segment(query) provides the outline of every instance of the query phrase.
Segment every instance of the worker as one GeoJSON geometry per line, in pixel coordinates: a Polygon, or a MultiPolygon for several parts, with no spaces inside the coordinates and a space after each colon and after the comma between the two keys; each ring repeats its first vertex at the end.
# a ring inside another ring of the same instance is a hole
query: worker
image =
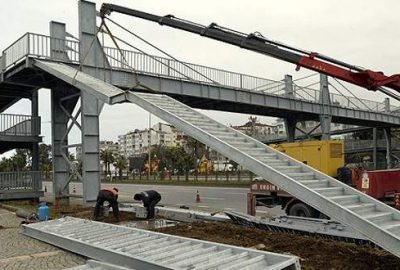
{"type": "Polygon", "coordinates": [[[117,199],[118,199],[118,189],[115,187],[111,188],[105,188],[99,191],[97,198],[97,200],[94,212],[94,219],[97,220],[100,216],[100,211],[105,201],[107,201],[112,208],[114,217],[118,223],[119,221],[119,211],[117,199]]]}
{"type": "Polygon", "coordinates": [[[153,190],[147,190],[149,191],[144,191],[140,193],[135,194],[134,196],[134,200],[141,201],[143,202],[143,206],[147,209],[147,218],[150,219],[154,218],[155,212],[155,207],[160,200],[161,200],[161,196],[157,191],[153,190]]]}

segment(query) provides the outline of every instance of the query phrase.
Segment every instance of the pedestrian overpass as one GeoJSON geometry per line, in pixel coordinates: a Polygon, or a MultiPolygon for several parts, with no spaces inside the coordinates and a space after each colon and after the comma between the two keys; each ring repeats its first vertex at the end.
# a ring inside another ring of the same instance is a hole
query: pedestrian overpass
{"type": "Polygon", "coordinates": [[[37,90],[41,88],[51,88],[53,166],[53,192],[57,199],[66,199],[70,196],[68,187],[71,179],[70,162],[67,155],[69,148],[78,146],[68,144],[68,133],[75,124],[81,131],[82,174],[75,172],[83,184],[83,202],[88,203],[95,201],[100,185],[99,140],[99,118],[104,102],[111,105],[126,102],[136,104],[252,171],[284,189],[329,216],[351,226],[379,245],[400,257],[400,213],[395,210],[340,182],[257,141],[197,112],[192,108],[213,109],[286,118],[290,129],[297,121],[320,120],[325,134],[329,131],[328,124],[334,122],[389,129],[400,126],[400,115],[386,102],[380,103],[329,94],[327,80],[323,77],[320,91],[299,87],[287,76],[284,81],[276,81],[177,61],[103,46],[97,38],[96,15],[95,4],[80,0],[80,32],[79,39],[70,38],[63,23],[52,22],[50,26],[50,36],[28,33],[4,50],[0,60],[0,113],[25,96],[32,96],[33,112],[37,112],[37,90]],[[80,108],[74,109],[80,98],[80,108]]]}

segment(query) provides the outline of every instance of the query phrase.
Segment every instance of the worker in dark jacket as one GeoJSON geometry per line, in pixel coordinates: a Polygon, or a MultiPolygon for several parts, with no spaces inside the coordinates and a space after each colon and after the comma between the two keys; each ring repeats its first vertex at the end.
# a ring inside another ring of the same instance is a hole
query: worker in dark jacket
{"type": "Polygon", "coordinates": [[[160,200],[161,200],[161,196],[157,191],[153,190],[147,190],[149,191],[144,191],[140,193],[135,194],[134,196],[134,200],[142,201],[143,202],[143,206],[147,209],[147,218],[149,219],[154,218],[155,212],[155,207],[160,200]]]}
{"type": "Polygon", "coordinates": [[[99,191],[97,198],[97,200],[94,213],[94,219],[96,220],[98,219],[100,215],[100,211],[105,201],[107,201],[112,208],[113,210],[113,214],[118,223],[119,219],[119,211],[117,199],[118,199],[118,189],[114,187],[112,188],[106,188],[99,191]]]}

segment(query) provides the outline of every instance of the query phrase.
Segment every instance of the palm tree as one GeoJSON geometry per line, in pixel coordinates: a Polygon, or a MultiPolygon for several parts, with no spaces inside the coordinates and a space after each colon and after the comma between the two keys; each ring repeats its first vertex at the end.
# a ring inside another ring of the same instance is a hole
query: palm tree
{"type": "Polygon", "coordinates": [[[114,162],[115,158],[111,150],[106,148],[107,149],[102,149],[100,153],[100,160],[104,163],[105,167],[105,171],[106,175],[112,174],[110,172],[110,164],[112,164],[114,162]]]}
{"type": "Polygon", "coordinates": [[[114,164],[113,164],[116,169],[118,169],[119,177],[120,181],[122,178],[122,171],[127,169],[128,167],[128,161],[126,157],[121,155],[118,155],[115,160],[114,164]]]}
{"type": "Polygon", "coordinates": [[[50,173],[52,169],[52,164],[50,163],[44,163],[46,164],[42,164],[42,170],[44,173],[46,181],[47,180],[51,179],[50,178],[50,173]]]}

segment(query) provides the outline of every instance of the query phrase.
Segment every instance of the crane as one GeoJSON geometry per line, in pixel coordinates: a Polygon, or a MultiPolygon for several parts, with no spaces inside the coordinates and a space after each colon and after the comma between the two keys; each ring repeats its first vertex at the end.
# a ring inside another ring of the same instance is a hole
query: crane
{"type": "Polygon", "coordinates": [[[102,18],[114,12],[136,17],[189,32],[230,44],[288,62],[296,65],[296,71],[303,67],[330,76],[373,91],[380,91],[400,101],[400,96],[382,87],[386,87],[392,89],[400,94],[400,74],[388,76],[381,72],[362,68],[321,54],[300,49],[275,41],[266,38],[257,32],[248,34],[243,33],[217,25],[216,23],[212,23],[208,26],[205,26],[185,20],[177,18],[172,15],[160,16],[144,12],[113,4],[103,3],[100,13],[102,18]]]}

